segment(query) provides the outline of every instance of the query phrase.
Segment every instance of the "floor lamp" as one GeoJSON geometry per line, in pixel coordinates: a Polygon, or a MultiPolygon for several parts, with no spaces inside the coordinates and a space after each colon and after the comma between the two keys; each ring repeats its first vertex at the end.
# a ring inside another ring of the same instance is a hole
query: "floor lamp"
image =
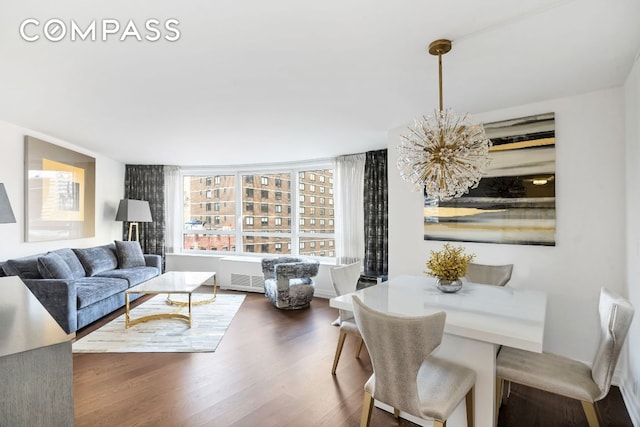
{"type": "Polygon", "coordinates": [[[139,235],[138,222],[152,222],[152,218],[148,201],[129,199],[120,200],[115,221],[125,221],[129,222],[128,239],[130,242],[132,239],[133,229],[135,226],[135,240],[139,242],[139,235]]]}
{"type": "Polygon", "coordinates": [[[0,223],[16,223],[15,217],[3,183],[0,183],[0,223]]]}

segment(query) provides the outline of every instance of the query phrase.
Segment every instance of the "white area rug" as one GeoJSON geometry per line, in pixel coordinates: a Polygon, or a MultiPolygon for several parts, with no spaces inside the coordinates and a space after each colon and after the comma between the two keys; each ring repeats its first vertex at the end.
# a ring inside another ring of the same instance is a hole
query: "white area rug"
{"type": "MultiPolygon", "coordinates": [[[[214,352],[244,300],[245,295],[218,294],[215,302],[192,307],[192,328],[186,322],[178,319],[161,319],[148,321],[126,328],[124,314],[74,343],[72,347],[74,353],[106,353],[151,352],[214,352]]],[[[172,306],[166,303],[166,295],[158,295],[131,310],[131,319],[152,314],[176,312],[185,314],[189,313],[187,307],[172,306]]],[[[194,294],[193,301],[197,301],[198,294],[194,294]]]]}

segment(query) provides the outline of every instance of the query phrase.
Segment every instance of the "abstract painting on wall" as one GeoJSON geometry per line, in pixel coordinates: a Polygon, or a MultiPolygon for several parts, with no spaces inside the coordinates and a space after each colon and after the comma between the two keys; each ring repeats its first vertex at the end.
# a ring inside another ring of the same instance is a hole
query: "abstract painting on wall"
{"type": "Polygon", "coordinates": [[[555,161],[555,125],[554,112],[508,120],[484,124],[486,135],[494,143],[490,151],[491,161],[487,174],[480,181],[478,187],[458,199],[443,201],[429,199],[425,193],[424,210],[424,240],[436,240],[555,246],[555,188],[556,184],[555,161]]]}
{"type": "Polygon", "coordinates": [[[26,190],[25,205],[25,241],[30,242],[71,239],[91,237],[95,236],[95,158],[52,144],[30,136],[25,136],[25,186],[26,190]]]}

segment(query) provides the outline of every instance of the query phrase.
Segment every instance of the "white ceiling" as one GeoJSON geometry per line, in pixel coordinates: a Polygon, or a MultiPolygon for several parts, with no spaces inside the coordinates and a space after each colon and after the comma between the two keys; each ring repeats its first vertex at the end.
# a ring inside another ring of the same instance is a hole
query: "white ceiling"
{"type": "Polygon", "coordinates": [[[453,50],[443,58],[445,106],[461,112],[480,112],[622,85],[640,48],[640,0],[482,0],[419,1],[415,0],[271,0],[114,0],[103,2],[68,0],[2,0],[0,7],[0,119],[55,136],[107,156],[130,164],[224,165],[317,159],[386,147],[386,131],[410,122],[415,116],[432,111],[437,104],[437,59],[425,51],[430,42],[439,38],[453,39],[453,50]],[[29,27],[29,34],[41,34],[44,23],[53,17],[85,27],[93,20],[116,19],[124,26],[132,18],[144,37],[144,22],[150,18],[179,20],[179,41],[118,41],[118,34],[107,41],[70,41],[68,37],[56,43],[43,39],[30,43],[19,37],[19,25],[27,18],[37,18],[42,25],[29,27]]]}

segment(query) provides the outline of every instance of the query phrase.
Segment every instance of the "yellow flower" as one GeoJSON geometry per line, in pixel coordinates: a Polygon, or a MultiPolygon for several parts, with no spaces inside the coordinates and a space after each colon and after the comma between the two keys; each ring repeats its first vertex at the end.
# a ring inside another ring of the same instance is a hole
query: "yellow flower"
{"type": "Polygon", "coordinates": [[[427,269],[426,273],[431,276],[447,281],[453,281],[461,278],[466,274],[467,266],[476,256],[473,254],[465,254],[463,246],[455,247],[449,243],[445,243],[442,250],[438,251],[430,250],[431,255],[426,264],[427,269]]]}

